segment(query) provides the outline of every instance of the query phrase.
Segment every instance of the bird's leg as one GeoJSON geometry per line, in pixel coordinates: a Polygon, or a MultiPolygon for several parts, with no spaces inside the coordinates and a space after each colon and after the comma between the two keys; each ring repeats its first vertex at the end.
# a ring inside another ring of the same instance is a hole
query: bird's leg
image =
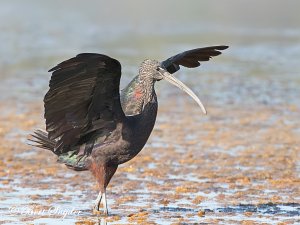
{"type": "Polygon", "coordinates": [[[104,211],[105,215],[109,216],[108,215],[107,198],[106,197],[106,188],[108,185],[112,177],[116,171],[118,166],[108,166],[107,168],[106,166],[105,172],[105,176],[104,191],[102,196],[103,198],[103,203],[104,211]]]}
{"type": "Polygon", "coordinates": [[[95,210],[99,211],[101,200],[103,201],[104,212],[107,216],[108,215],[108,211],[106,195],[106,188],[112,177],[116,171],[117,170],[117,166],[106,166],[108,165],[92,162],[91,167],[90,169],[97,180],[99,185],[100,191],[96,200],[94,208],[95,210]]]}
{"type": "Polygon", "coordinates": [[[95,201],[94,209],[97,211],[101,210],[100,209],[100,206],[102,197],[102,193],[100,190],[96,200],[95,201]]]}
{"type": "Polygon", "coordinates": [[[103,204],[104,210],[104,214],[108,216],[107,200],[106,197],[106,190],[104,190],[103,194],[102,191],[100,191],[97,198],[95,202],[94,209],[94,210],[99,211],[100,211],[100,207],[101,201],[101,199],[103,204]]]}
{"type": "Polygon", "coordinates": [[[103,199],[104,213],[108,216],[107,200],[106,197],[106,191],[104,191],[103,195],[103,199]]]}

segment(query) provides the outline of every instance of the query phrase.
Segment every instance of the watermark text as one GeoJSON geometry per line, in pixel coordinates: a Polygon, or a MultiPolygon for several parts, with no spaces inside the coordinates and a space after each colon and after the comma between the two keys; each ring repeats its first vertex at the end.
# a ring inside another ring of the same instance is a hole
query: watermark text
{"type": "Polygon", "coordinates": [[[30,215],[35,216],[33,215],[46,216],[59,216],[64,219],[67,216],[73,215],[74,216],[79,216],[82,212],[79,210],[75,210],[75,208],[69,208],[55,207],[51,207],[48,209],[41,209],[40,207],[30,206],[26,207],[10,207],[9,209],[10,213],[17,214],[26,215],[30,215]]]}

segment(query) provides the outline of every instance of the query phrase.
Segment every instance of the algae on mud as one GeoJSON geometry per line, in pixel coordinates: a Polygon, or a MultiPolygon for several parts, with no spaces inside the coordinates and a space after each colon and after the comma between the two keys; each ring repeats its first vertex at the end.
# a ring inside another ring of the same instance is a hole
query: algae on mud
{"type": "MultiPolygon", "coordinates": [[[[185,109],[191,113],[197,113],[193,103],[187,102],[183,111],[178,111],[169,118],[161,119],[155,128],[152,140],[137,158],[121,167],[109,187],[108,193],[116,200],[111,206],[113,214],[107,221],[121,223],[154,223],[158,220],[185,223],[200,221],[207,223],[226,223],[247,221],[272,223],[282,221],[288,224],[300,216],[299,192],[299,143],[298,132],[299,122],[297,118],[300,111],[292,106],[290,111],[285,111],[285,117],[281,119],[282,107],[260,106],[255,114],[248,108],[210,106],[209,118],[198,122],[197,127],[191,117],[184,117],[185,109]],[[285,121],[295,121],[290,124],[285,121]],[[231,119],[224,116],[231,115],[231,119]]],[[[97,221],[96,216],[91,214],[92,199],[98,190],[91,175],[85,172],[78,173],[67,170],[64,165],[56,164],[55,159],[49,152],[30,149],[24,142],[26,135],[20,131],[29,130],[41,122],[38,115],[42,111],[40,107],[34,104],[29,106],[25,112],[20,114],[11,105],[11,112],[1,117],[2,130],[6,132],[1,135],[1,189],[4,194],[1,198],[5,221],[12,222],[17,218],[22,222],[40,221],[44,218],[60,219],[59,215],[14,215],[9,212],[10,207],[32,207],[46,210],[53,205],[69,209],[73,207],[82,211],[80,216],[66,216],[67,221],[84,220],[97,221]]],[[[166,102],[160,108],[162,115],[172,109],[176,110],[177,99],[171,102],[166,102]]]]}

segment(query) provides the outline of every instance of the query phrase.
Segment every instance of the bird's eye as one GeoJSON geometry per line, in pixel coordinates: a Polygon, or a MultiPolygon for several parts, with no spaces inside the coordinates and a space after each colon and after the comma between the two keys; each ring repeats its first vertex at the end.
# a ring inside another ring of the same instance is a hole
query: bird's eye
{"type": "Polygon", "coordinates": [[[159,71],[160,71],[160,67],[157,67],[156,70],[159,71]]]}

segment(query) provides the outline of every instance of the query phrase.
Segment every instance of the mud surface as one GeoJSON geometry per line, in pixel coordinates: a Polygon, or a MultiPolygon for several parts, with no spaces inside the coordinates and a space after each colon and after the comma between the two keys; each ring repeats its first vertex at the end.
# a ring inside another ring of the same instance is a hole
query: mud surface
{"type": "MultiPolygon", "coordinates": [[[[216,11],[213,5],[208,13],[197,11],[210,4],[195,3],[198,8],[195,13],[195,5],[178,7],[176,17],[167,19],[161,14],[151,20],[141,19],[131,13],[132,5],[123,5],[124,12],[131,12],[124,16],[122,12],[111,21],[103,20],[110,15],[97,12],[103,8],[100,1],[92,1],[97,7],[85,4],[50,1],[46,3],[30,0],[16,5],[4,0],[0,4],[1,49],[0,76],[0,224],[135,224],[276,224],[280,225],[300,224],[300,128],[300,52],[299,29],[292,26],[300,15],[291,2],[283,8],[272,2],[272,10],[260,12],[257,6],[254,11],[240,10],[252,19],[248,21],[242,14],[239,19],[227,18],[228,14],[238,17],[236,10],[231,13],[216,11]],[[42,97],[47,90],[49,75],[45,72],[53,65],[80,52],[96,52],[108,54],[121,60],[123,67],[122,87],[137,73],[138,64],[147,56],[161,60],[183,50],[211,44],[227,44],[231,47],[221,56],[193,70],[183,69],[175,75],[192,88],[204,103],[208,111],[208,116],[202,115],[199,107],[184,94],[162,81],[156,85],[159,103],[159,112],[154,130],[144,150],[133,160],[119,167],[108,188],[107,193],[110,216],[106,218],[101,214],[93,214],[92,207],[98,193],[96,181],[89,172],[75,172],[56,162],[56,157],[50,152],[33,148],[25,143],[28,135],[34,128],[44,128],[42,97]],[[279,11],[291,24],[277,16],[279,11]]],[[[243,7],[235,2],[228,8],[243,7]]],[[[224,4],[220,9],[225,9],[228,3],[224,4]]]]}
{"type": "MultiPolygon", "coordinates": [[[[111,214],[106,220],[110,224],[186,224],[194,223],[209,224],[296,224],[300,217],[299,140],[299,108],[292,106],[271,107],[267,106],[257,106],[254,114],[253,109],[233,106],[209,107],[210,114],[206,117],[200,116],[200,111],[192,102],[184,103],[180,111],[175,105],[179,104],[175,98],[173,103],[161,105],[156,127],[145,149],[133,160],[121,166],[113,178],[108,189],[108,202],[111,214]]],[[[5,224],[13,224],[21,222],[32,224],[44,223],[67,224],[97,224],[101,215],[92,214],[92,206],[97,194],[96,182],[89,172],[74,172],[55,162],[55,156],[46,151],[33,149],[25,144],[26,133],[34,127],[41,126],[41,107],[33,104],[21,110],[11,106],[5,115],[1,115],[1,144],[0,148],[1,160],[1,209],[5,224]],[[62,210],[71,213],[63,218],[62,210]],[[56,207],[56,213],[50,213],[56,207]],[[41,210],[46,211],[42,215],[41,210]]]]}

